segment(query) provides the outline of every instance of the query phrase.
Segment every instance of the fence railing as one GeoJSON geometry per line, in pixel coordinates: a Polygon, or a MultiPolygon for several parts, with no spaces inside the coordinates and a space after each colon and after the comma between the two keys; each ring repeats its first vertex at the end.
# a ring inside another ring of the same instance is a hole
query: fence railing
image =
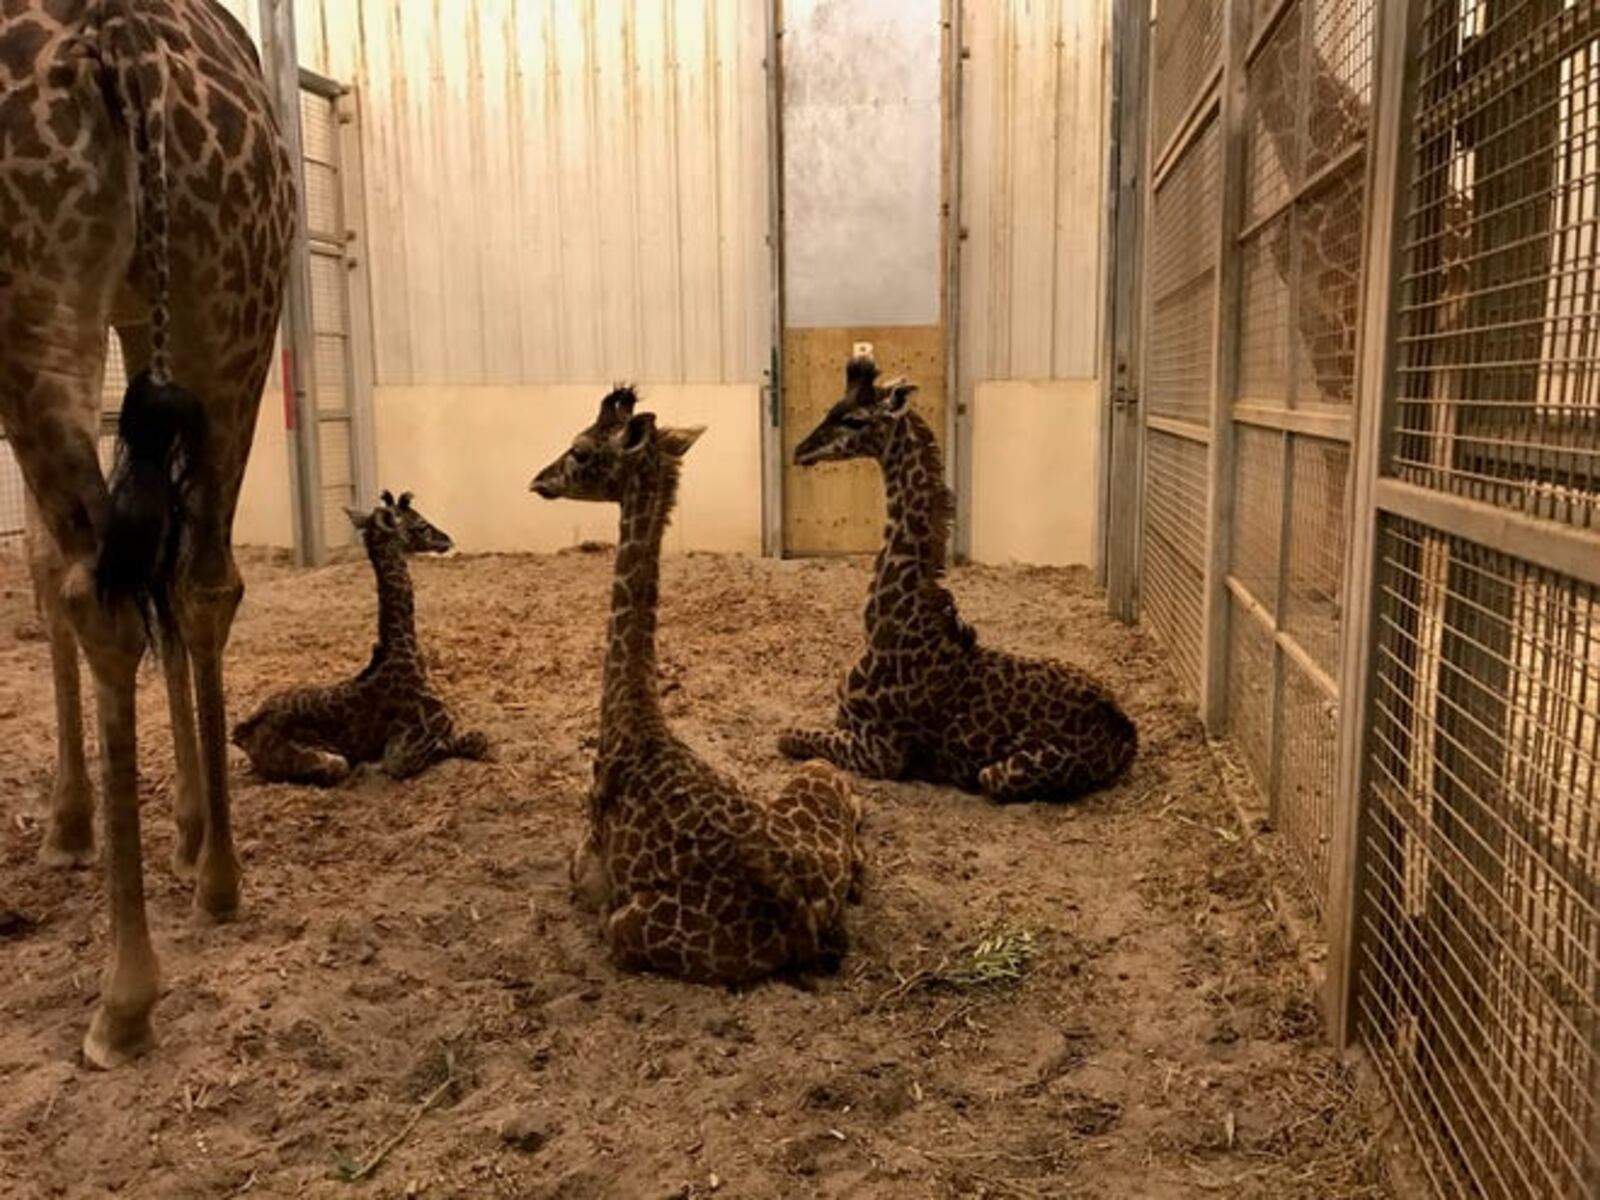
{"type": "Polygon", "coordinates": [[[1142,512],[1136,603],[1213,732],[1229,734],[1297,861],[1327,930],[1331,1034],[1360,1043],[1405,1119],[1440,1196],[1567,1197],[1600,1195],[1600,364],[1600,3],[1581,0],[1162,0],[1149,27],[1149,61],[1141,360],[1143,469],[1112,476],[1124,511],[1142,512]]]}

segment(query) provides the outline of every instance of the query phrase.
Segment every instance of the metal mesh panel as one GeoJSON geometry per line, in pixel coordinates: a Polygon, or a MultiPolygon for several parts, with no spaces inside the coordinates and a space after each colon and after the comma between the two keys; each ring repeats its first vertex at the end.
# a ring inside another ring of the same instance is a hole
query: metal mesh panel
{"type": "Polygon", "coordinates": [[[1279,560],[1284,495],[1283,462],[1283,435],[1274,431],[1240,426],[1236,434],[1233,521],[1230,573],[1269,614],[1277,611],[1279,560]]]}
{"type": "Polygon", "coordinates": [[[1362,892],[1362,956],[1357,997],[1362,1036],[1420,1145],[1440,1193],[1501,1197],[1590,1195],[1600,1164],[1600,697],[1600,597],[1594,588],[1407,521],[1388,518],[1381,529],[1369,799],[1362,892]]]}
{"type": "Polygon", "coordinates": [[[1295,393],[1296,403],[1351,404],[1354,397],[1362,251],[1365,159],[1359,155],[1342,166],[1333,177],[1320,184],[1296,206],[1295,219],[1300,244],[1298,301],[1299,355],[1295,393]]]}
{"type": "Polygon", "coordinates": [[[1290,304],[1287,277],[1274,260],[1274,248],[1287,237],[1288,216],[1279,217],[1241,246],[1241,297],[1238,401],[1271,408],[1289,407],[1288,347],[1290,340],[1290,304]]]}
{"type": "Polygon", "coordinates": [[[1320,908],[1326,903],[1328,892],[1329,852],[1337,771],[1336,757],[1338,708],[1333,695],[1291,655],[1282,655],[1283,682],[1277,719],[1281,727],[1275,822],[1302,864],[1314,903],[1320,908]]]}
{"type": "Polygon", "coordinates": [[[1141,605],[1143,618],[1170,652],[1179,676],[1197,695],[1199,691],[1207,498],[1207,457],[1205,445],[1150,429],[1147,433],[1141,605]]]}
{"type": "Polygon", "coordinates": [[[0,435],[0,548],[9,549],[20,546],[24,530],[26,486],[8,440],[0,435]]]}
{"type": "Polygon", "coordinates": [[[1155,68],[1153,78],[1153,129],[1157,153],[1177,129],[1220,61],[1223,23],[1223,0],[1166,0],[1160,7],[1154,24],[1155,68]]]}
{"type": "Polygon", "coordinates": [[[1309,178],[1364,138],[1370,121],[1375,17],[1375,0],[1315,0],[1311,7],[1312,19],[1309,52],[1313,66],[1308,101],[1305,171],[1309,178]]]}
{"type": "Polygon", "coordinates": [[[1209,422],[1214,350],[1215,264],[1220,214],[1218,183],[1219,126],[1212,119],[1160,184],[1155,195],[1151,285],[1153,301],[1150,325],[1148,388],[1150,412],[1203,425],[1209,422]]]}
{"type": "Polygon", "coordinates": [[[1349,447],[1343,443],[1297,436],[1292,439],[1290,519],[1285,564],[1287,575],[1282,626],[1329,677],[1337,676],[1341,601],[1346,530],[1345,495],[1350,459],[1349,447]]]}
{"type": "Polygon", "coordinates": [[[1301,4],[1295,3],[1286,10],[1246,69],[1246,120],[1247,136],[1245,148],[1246,226],[1279,209],[1289,201],[1300,182],[1302,150],[1299,139],[1301,86],[1301,4]]]}
{"type": "Polygon", "coordinates": [[[1229,731],[1262,794],[1270,794],[1272,783],[1272,749],[1277,708],[1274,695],[1274,635],[1263,620],[1233,596],[1230,602],[1227,717],[1229,731]]]}
{"type": "Polygon", "coordinates": [[[1553,0],[1493,3],[1432,0],[1426,11],[1420,49],[1423,70],[1412,144],[1416,166],[1406,208],[1398,314],[1400,341],[1398,420],[1392,451],[1400,474],[1413,482],[1583,527],[1600,527],[1600,379],[1594,370],[1600,339],[1600,261],[1595,238],[1600,205],[1600,21],[1593,5],[1566,5],[1553,0]]]}

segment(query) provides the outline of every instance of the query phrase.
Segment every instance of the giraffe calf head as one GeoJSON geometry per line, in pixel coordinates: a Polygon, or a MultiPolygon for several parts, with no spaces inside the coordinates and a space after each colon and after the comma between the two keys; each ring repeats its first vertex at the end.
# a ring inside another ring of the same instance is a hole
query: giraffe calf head
{"type": "Polygon", "coordinates": [[[597,421],[577,434],[568,450],[536,475],[529,488],[543,498],[620,502],[630,479],[655,476],[667,465],[676,463],[705,431],[703,426],[684,428],[658,428],[654,413],[633,411],[638,398],[632,387],[617,387],[602,400],[597,421]]]}
{"type": "Polygon", "coordinates": [[[368,514],[354,509],[345,510],[353,525],[360,531],[369,550],[379,544],[393,542],[406,554],[427,553],[445,554],[453,549],[453,539],[429,521],[413,506],[411,492],[403,492],[397,501],[392,493],[386,490],[381,494],[381,503],[368,514]]]}
{"type": "Polygon", "coordinates": [[[829,411],[822,421],[796,448],[793,461],[800,466],[809,466],[819,462],[880,457],[889,441],[889,436],[896,423],[909,411],[909,398],[918,389],[901,377],[879,384],[877,367],[871,358],[859,357],[851,360],[846,367],[846,388],[843,396],[829,411]]]}

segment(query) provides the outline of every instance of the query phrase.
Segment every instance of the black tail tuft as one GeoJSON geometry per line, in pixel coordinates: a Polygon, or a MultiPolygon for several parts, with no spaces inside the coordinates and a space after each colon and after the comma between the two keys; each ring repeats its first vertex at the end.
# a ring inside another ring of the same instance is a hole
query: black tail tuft
{"type": "Polygon", "coordinates": [[[155,383],[147,370],[129,383],[120,416],[116,457],[110,482],[110,510],[96,570],[96,583],[103,598],[131,598],[158,616],[165,616],[186,503],[200,469],[205,440],[205,413],[196,395],[175,385],[155,383]]]}

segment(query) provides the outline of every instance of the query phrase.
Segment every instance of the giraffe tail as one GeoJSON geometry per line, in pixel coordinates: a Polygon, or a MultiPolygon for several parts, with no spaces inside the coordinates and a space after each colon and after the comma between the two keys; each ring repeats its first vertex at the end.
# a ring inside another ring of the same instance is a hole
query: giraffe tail
{"type": "Polygon", "coordinates": [[[96,568],[96,582],[103,598],[134,600],[158,617],[169,630],[167,604],[189,498],[203,456],[205,441],[205,415],[195,396],[179,388],[157,386],[146,372],[130,383],[120,414],[116,457],[109,485],[109,511],[96,568]]]}
{"type": "Polygon", "coordinates": [[[134,598],[166,624],[166,607],[184,515],[205,446],[205,413],[196,395],[172,383],[169,331],[172,317],[167,144],[168,63],[161,36],[136,0],[108,0],[102,25],[102,62],[108,74],[108,92],[118,100],[135,167],[138,239],[151,314],[150,365],[130,381],[121,408],[116,459],[109,485],[109,511],[95,578],[103,596],[134,598]]]}

